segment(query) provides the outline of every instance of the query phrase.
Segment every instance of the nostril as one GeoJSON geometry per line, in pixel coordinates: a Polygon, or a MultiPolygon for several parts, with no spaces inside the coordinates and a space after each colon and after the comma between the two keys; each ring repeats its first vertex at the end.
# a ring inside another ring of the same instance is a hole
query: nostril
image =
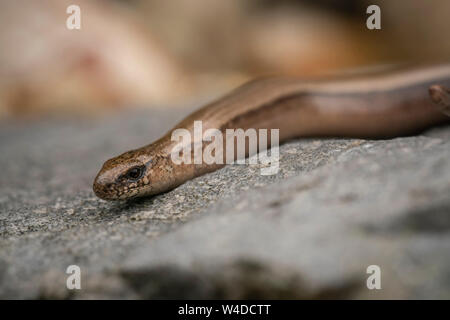
{"type": "Polygon", "coordinates": [[[110,193],[112,188],[112,184],[110,183],[108,183],[104,184],[100,181],[95,180],[93,187],[93,190],[96,195],[101,198],[106,200],[110,198],[108,196],[110,193]]]}
{"type": "Polygon", "coordinates": [[[96,177],[93,184],[94,190],[104,190],[106,187],[110,185],[110,184],[105,181],[99,177],[96,177]]]}
{"type": "Polygon", "coordinates": [[[110,180],[105,173],[99,173],[94,180],[94,184],[104,187],[108,184],[110,184],[110,180]]]}

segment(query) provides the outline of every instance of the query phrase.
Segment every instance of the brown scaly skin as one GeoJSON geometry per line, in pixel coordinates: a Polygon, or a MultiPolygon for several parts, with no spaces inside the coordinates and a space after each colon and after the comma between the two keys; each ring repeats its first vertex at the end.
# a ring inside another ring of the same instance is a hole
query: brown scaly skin
{"type": "MultiPolygon", "coordinates": [[[[280,129],[280,143],[296,137],[321,136],[367,138],[388,138],[416,133],[435,125],[449,122],[450,118],[443,115],[449,113],[450,64],[433,66],[346,78],[305,81],[293,78],[270,78],[253,81],[240,87],[221,99],[209,104],[187,117],[174,128],[185,128],[192,133],[194,120],[202,120],[203,129],[216,128],[223,132],[228,128],[280,129]],[[442,113],[436,106],[440,106],[442,113]]],[[[171,140],[171,131],[156,142],[138,149],[127,152],[105,162],[94,181],[93,190],[98,197],[107,200],[116,200],[153,195],[167,191],[193,178],[218,169],[224,165],[212,164],[175,164],[171,158],[171,152],[176,143],[171,140]]]]}

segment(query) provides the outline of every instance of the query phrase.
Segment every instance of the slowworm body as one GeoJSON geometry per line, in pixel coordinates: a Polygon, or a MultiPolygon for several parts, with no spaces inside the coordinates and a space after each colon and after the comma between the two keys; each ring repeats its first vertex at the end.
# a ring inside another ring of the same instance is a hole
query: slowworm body
{"type": "MultiPolygon", "coordinates": [[[[171,139],[173,130],[183,128],[193,133],[195,121],[202,121],[203,130],[217,129],[224,133],[226,129],[279,129],[279,142],[298,137],[325,137],[388,138],[412,134],[441,123],[448,122],[450,118],[443,114],[449,110],[450,64],[432,66],[341,78],[310,80],[283,77],[265,78],[252,81],[236,89],[229,94],[189,115],[160,139],[144,147],[126,152],[105,162],[102,168],[95,179],[93,188],[96,195],[104,200],[117,200],[158,194],[172,189],[190,179],[221,168],[224,164],[175,164],[171,157],[171,153],[178,142],[171,139]]],[[[246,156],[252,155],[248,150],[246,156]]]]}

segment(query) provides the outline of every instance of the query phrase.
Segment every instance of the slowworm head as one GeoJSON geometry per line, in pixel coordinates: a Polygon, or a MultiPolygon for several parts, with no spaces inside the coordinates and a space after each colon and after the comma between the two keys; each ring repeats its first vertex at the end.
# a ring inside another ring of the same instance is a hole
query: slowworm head
{"type": "Polygon", "coordinates": [[[152,168],[154,164],[152,157],[138,149],[130,151],[113,158],[106,161],[94,180],[93,189],[97,196],[105,200],[114,200],[127,199],[151,193],[151,183],[150,176],[153,172],[152,168]]]}

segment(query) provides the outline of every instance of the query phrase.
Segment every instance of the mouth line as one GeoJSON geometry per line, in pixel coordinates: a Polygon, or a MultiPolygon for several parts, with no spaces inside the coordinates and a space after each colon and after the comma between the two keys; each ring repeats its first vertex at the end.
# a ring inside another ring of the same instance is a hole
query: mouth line
{"type": "Polygon", "coordinates": [[[143,189],[151,184],[138,185],[131,187],[128,184],[123,187],[115,189],[116,188],[108,188],[103,184],[98,183],[94,183],[93,190],[96,196],[104,200],[125,200],[141,196],[139,189],[143,189]],[[135,192],[137,193],[133,195],[129,194],[135,192]],[[127,189],[125,192],[125,186],[127,189]]]}
{"type": "Polygon", "coordinates": [[[137,186],[135,187],[130,187],[120,195],[116,195],[113,197],[106,199],[109,200],[125,200],[135,198],[140,196],[140,194],[138,191],[137,193],[133,195],[128,195],[133,191],[138,189],[142,187],[141,186],[137,186]],[[126,195],[127,196],[126,199],[122,198],[120,198],[126,195]]]}

